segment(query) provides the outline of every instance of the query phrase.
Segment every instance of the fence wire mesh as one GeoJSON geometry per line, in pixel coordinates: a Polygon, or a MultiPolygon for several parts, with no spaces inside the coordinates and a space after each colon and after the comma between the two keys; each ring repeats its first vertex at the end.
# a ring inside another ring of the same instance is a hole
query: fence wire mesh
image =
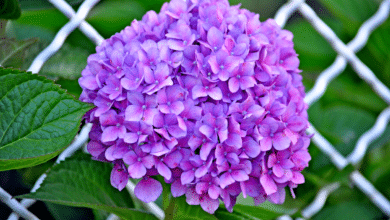
{"type": "MultiPolygon", "coordinates": [[[[375,14],[360,27],[354,39],[345,45],[337,36],[330,27],[325,24],[316,14],[314,10],[303,0],[290,0],[277,11],[275,18],[276,22],[283,28],[294,12],[298,11],[329,43],[338,54],[336,59],[333,64],[323,71],[317,79],[314,86],[307,94],[305,100],[309,107],[323,96],[330,82],[343,72],[349,63],[359,77],[369,84],[372,88],[386,103],[390,104],[390,89],[381,82],[370,69],[356,56],[356,52],[362,49],[366,44],[370,34],[388,18],[390,11],[390,0],[384,0],[375,14]]],[[[42,51],[34,60],[28,71],[30,71],[37,74],[45,62],[61,48],[68,35],[78,28],[94,43],[98,45],[103,41],[103,37],[89,24],[84,20],[89,12],[100,0],[85,0],[81,5],[76,13],[70,5],[65,0],[47,0],[66,16],[70,19],[68,23],[63,26],[57,34],[49,46],[42,51]]],[[[390,118],[390,106],[381,112],[372,128],[367,131],[359,138],[353,151],[346,158],[325,138],[310,124],[307,133],[314,134],[312,141],[323,153],[327,155],[336,167],[341,170],[349,164],[355,165],[359,163],[364,156],[369,145],[384,133],[385,129],[389,122],[390,118]]],[[[390,216],[390,202],[358,171],[353,171],[350,176],[351,181],[380,209],[388,216],[390,216]]],[[[304,218],[310,218],[320,211],[325,204],[328,196],[338,188],[340,187],[340,183],[336,182],[330,184],[319,190],[313,202],[303,209],[301,213],[304,218]]],[[[88,133],[90,129],[90,125],[86,125],[75,139],[73,143],[60,155],[56,162],[58,163],[71,155],[78,149],[83,146],[88,139],[88,133]]],[[[33,204],[35,200],[25,199],[19,203],[10,205],[13,210],[27,208],[33,204]]],[[[164,219],[164,213],[154,204],[150,204],[145,207],[152,212],[160,219],[164,219]]],[[[44,174],[38,180],[34,186],[32,192],[36,191],[46,176],[44,174]]],[[[18,215],[14,213],[8,219],[18,219],[18,215]]],[[[130,192],[134,190],[134,186],[130,185],[127,187],[130,192]]],[[[282,216],[278,219],[293,219],[288,216],[282,216]]],[[[111,215],[109,219],[115,219],[115,216],[111,215]]]]}

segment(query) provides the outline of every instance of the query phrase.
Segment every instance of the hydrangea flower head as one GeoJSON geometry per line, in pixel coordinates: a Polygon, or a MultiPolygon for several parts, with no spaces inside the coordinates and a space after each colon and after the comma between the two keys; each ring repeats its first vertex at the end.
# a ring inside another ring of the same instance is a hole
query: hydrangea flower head
{"type": "Polygon", "coordinates": [[[141,178],[135,189],[136,197],[145,202],[155,201],[161,193],[162,185],[152,177],[160,174],[171,187],[173,197],[185,195],[188,205],[199,205],[207,212],[214,213],[222,200],[228,210],[232,211],[238,195],[253,197],[255,205],[268,200],[274,203],[283,203],[285,196],[285,187],[289,187],[294,197],[293,189],[305,181],[301,172],[308,164],[310,157],[307,149],[311,139],[304,133],[308,126],[307,115],[307,105],[303,102],[304,90],[301,80],[298,57],[293,48],[292,33],[281,29],[272,18],[261,23],[258,15],[236,6],[230,6],[227,0],[174,0],[163,5],[160,14],[150,10],[140,21],[135,20],[126,28],[105,41],[96,48],[97,52],[89,57],[87,66],[83,72],[79,82],[83,90],[80,100],[97,105],[86,116],[87,122],[93,123],[88,150],[94,159],[112,163],[111,184],[120,190],[124,188],[129,178],[141,178]]]}

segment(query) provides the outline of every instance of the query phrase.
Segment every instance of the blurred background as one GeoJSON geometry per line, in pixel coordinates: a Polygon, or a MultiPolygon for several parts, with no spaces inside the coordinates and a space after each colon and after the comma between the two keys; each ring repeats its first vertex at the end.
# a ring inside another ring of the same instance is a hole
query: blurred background
{"type": "MultiPolygon", "coordinates": [[[[384,134],[370,146],[363,162],[356,167],[349,166],[340,171],[330,162],[329,158],[322,153],[312,144],[309,149],[312,157],[309,167],[303,172],[307,181],[296,190],[297,197],[294,201],[288,193],[285,204],[281,206],[265,204],[276,209],[281,209],[296,213],[308,205],[314,198],[319,189],[328,184],[337,181],[342,183],[341,187],[329,196],[324,208],[312,219],[384,219],[385,215],[358,189],[350,183],[349,174],[357,168],[386,198],[390,199],[390,125],[384,134]]],[[[353,150],[359,137],[373,126],[380,112],[388,106],[349,66],[342,74],[330,83],[324,96],[309,108],[309,120],[323,136],[327,139],[345,156],[353,150]]],[[[70,20],[45,0],[20,0],[22,11],[20,19],[9,22],[6,31],[7,38],[0,41],[4,51],[4,45],[21,48],[18,52],[23,59],[9,59],[3,66],[10,66],[26,70],[36,55],[48,45],[60,28],[70,20]]],[[[304,86],[307,92],[311,89],[320,73],[333,63],[337,54],[327,42],[299,13],[295,13],[288,21],[285,28],[293,32],[295,48],[300,58],[304,86]]],[[[46,62],[40,73],[54,80],[76,97],[82,92],[76,81],[86,64],[87,57],[96,50],[94,44],[77,29],[67,39],[60,51],[46,62]]],[[[381,0],[312,0],[306,2],[311,6],[325,23],[330,26],[344,43],[348,43],[356,34],[359,26],[376,12],[381,0]]],[[[164,0],[102,0],[91,11],[86,19],[105,39],[126,27],[134,19],[141,19],[145,12],[151,10],[159,11],[164,0]]],[[[371,34],[367,44],[357,55],[376,75],[386,86],[390,87],[390,18],[371,34]]],[[[50,161],[35,167],[14,171],[0,172],[0,186],[13,195],[28,193],[37,178],[52,165],[54,161],[50,161]]],[[[47,219],[47,213],[51,213],[52,219],[105,219],[105,214],[87,209],[75,208],[39,202],[29,209],[40,218],[47,219]]],[[[261,21],[274,17],[276,12],[286,0],[229,0],[232,5],[240,4],[244,8],[260,14],[261,21]]],[[[0,204],[0,219],[6,219],[11,212],[7,207],[0,204]]],[[[83,0],[66,0],[76,11],[83,0]]],[[[241,198],[239,203],[252,204],[252,201],[241,198]]]]}

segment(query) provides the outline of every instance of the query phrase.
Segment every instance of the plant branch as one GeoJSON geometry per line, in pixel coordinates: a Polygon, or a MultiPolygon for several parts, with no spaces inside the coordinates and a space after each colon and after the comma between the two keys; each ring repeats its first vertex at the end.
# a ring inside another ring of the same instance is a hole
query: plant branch
{"type": "Polygon", "coordinates": [[[8,206],[15,212],[22,217],[26,219],[37,220],[39,220],[39,218],[38,218],[28,210],[8,193],[3,189],[0,186],[0,201],[5,203],[8,206]]]}
{"type": "MultiPolygon", "coordinates": [[[[84,126],[81,130],[78,136],[76,136],[74,142],[59,155],[55,163],[55,164],[59,164],[62,161],[74,154],[81,146],[87,142],[89,137],[88,135],[93,125],[89,123],[84,126]]],[[[37,191],[46,177],[46,173],[43,173],[38,179],[35,183],[31,191],[32,193],[37,191]]],[[[27,208],[36,202],[32,199],[23,199],[20,204],[27,208]]],[[[12,213],[9,217],[8,220],[16,220],[20,217],[15,213],[12,213]]]]}

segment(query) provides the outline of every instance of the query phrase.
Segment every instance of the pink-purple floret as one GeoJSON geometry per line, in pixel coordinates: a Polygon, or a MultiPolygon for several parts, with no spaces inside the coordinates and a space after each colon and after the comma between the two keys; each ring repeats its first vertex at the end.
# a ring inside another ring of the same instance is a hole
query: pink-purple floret
{"type": "Polygon", "coordinates": [[[305,182],[302,171],[311,159],[307,149],[311,139],[304,131],[308,127],[307,106],[303,101],[304,93],[297,55],[294,51],[291,32],[282,29],[271,19],[261,23],[258,15],[237,6],[230,6],[227,0],[173,0],[164,4],[159,15],[150,10],[140,21],[134,20],[130,26],[106,40],[96,48],[97,53],[90,56],[79,82],[83,90],[80,99],[97,106],[85,116],[87,122],[93,123],[88,150],[94,159],[113,163],[114,167],[111,174],[111,184],[120,190],[124,188],[130,178],[142,178],[135,188],[135,195],[144,202],[156,201],[162,191],[162,185],[151,176],[161,175],[170,186],[173,197],[185,195],[188,205],[201,205],[206,212],[213,213],[218,209],[220,198],[231,212],[238,196],[242,192],[244,197],[252,196],[256,205],[268,200],[274,203],[283,203],[285,198],[285,187],[292,189],[305,182]]]}

